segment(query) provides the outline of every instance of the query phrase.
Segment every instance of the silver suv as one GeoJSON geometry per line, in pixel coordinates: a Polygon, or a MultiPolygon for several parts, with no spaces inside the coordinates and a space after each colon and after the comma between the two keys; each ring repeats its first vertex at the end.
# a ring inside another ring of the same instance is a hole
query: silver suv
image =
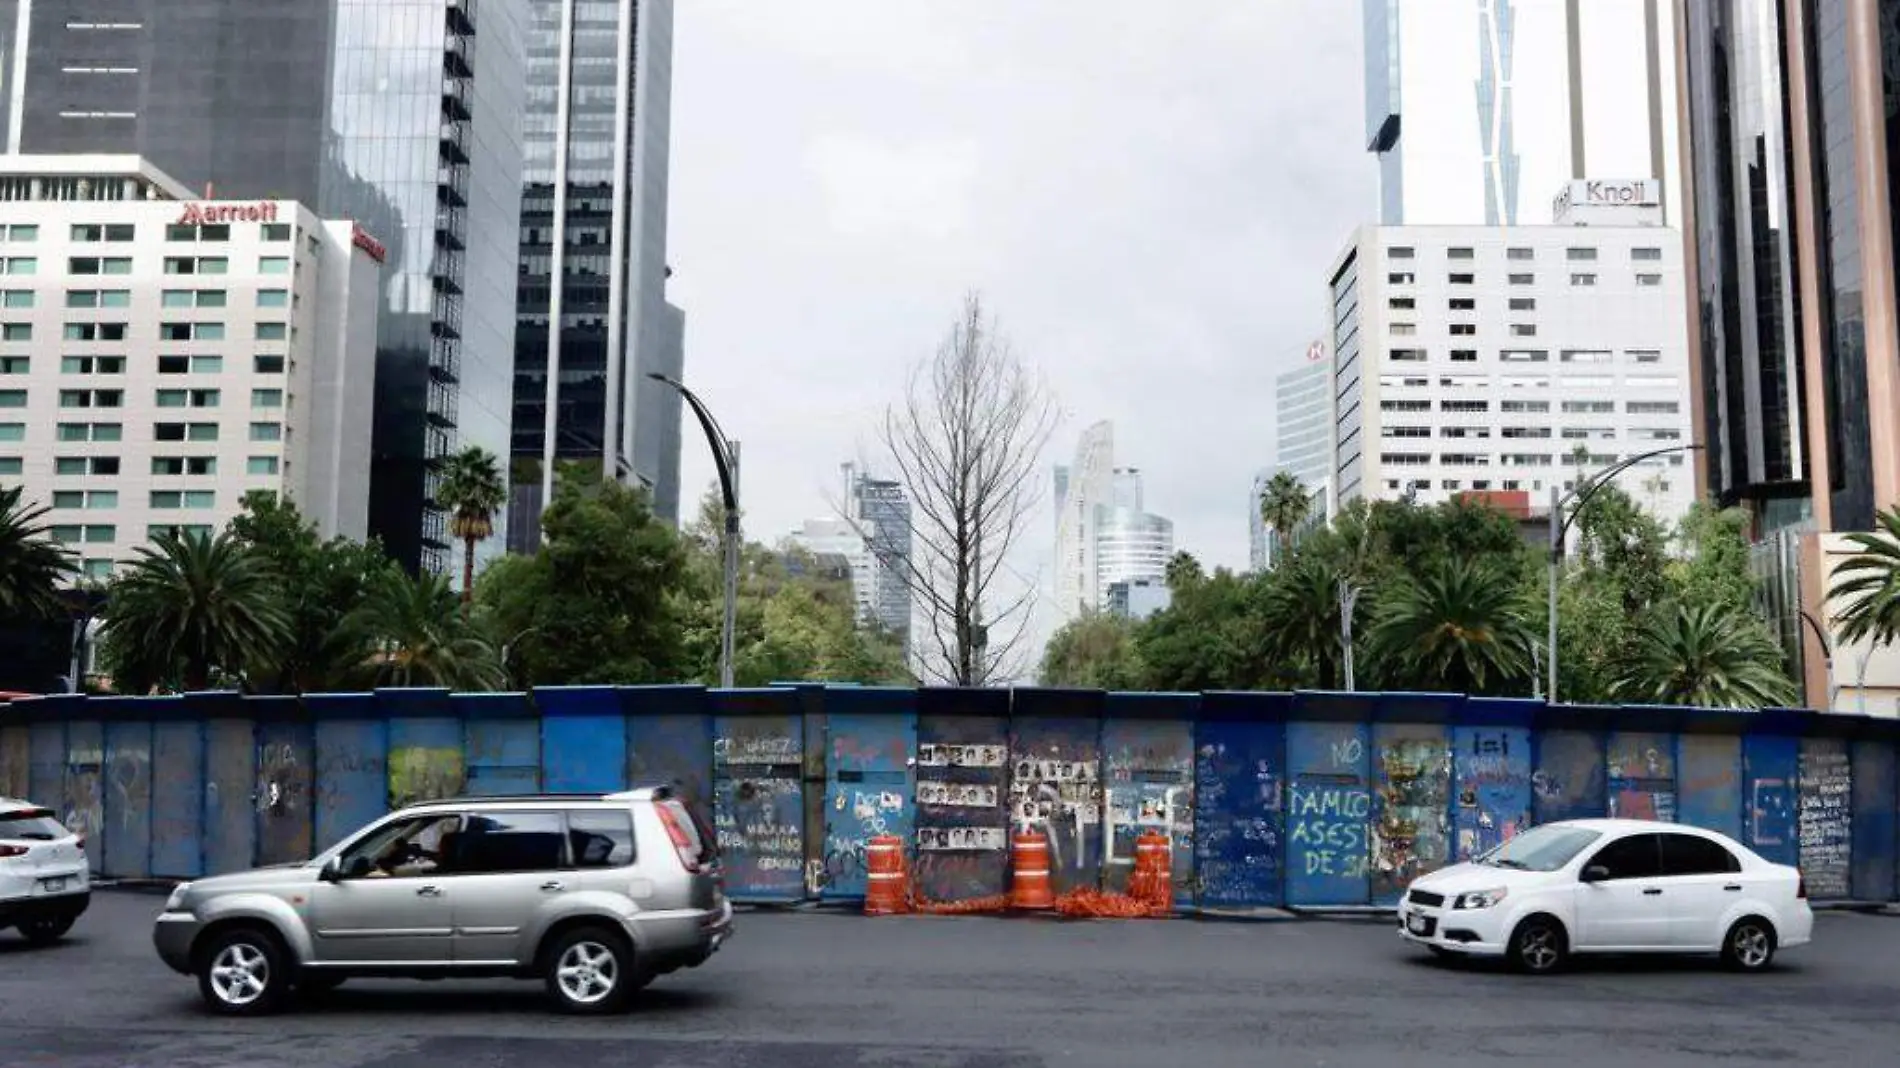
{"type": "Polygon", "coordinates": [[[154,926],[158,954],[174,971],[197,976],[202,996],[214,1010],[231,1014],[262,1014],[281,1006],[292,988],[318,994],[355,977],[465,978],[486,977],[542,978],[558,1007],[577,1014],[614,1012],[655,976],[703,963],[731,936],[734,914],[722,891],[713,835],[671,791],[661,788],[600,795],[541,795],[443,800],[416,805],[386,816],[308,862],[213,877],[178,886],[154,926]]]}

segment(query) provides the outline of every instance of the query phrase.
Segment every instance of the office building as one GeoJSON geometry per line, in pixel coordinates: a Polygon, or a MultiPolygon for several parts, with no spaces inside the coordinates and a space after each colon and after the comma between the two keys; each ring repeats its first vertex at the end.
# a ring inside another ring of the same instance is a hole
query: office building
{"type": "Polygon", "coordinates": [[[1332,363],[1325,342],[1315,342],[1307,348],[1301,366],[1276,378],[1276,457],[1272,469],[1256,473],[1249,501],[1250,566],[1256,571],[1270,567],[1282,534],[1268,529],[1261,515],[1261,502],[1273,475],[1284,472],[1293,475],[1311,493],[1314,503],[1309,522],[1324,523],[1331,491],[1332,407],[1332,363]]]}
{"type": "Polygon", "coordinates": [[[1054,569],[1055,623],[1059,625],[1098,605],[1096,517],[1098,507],[1109,501],[1114,490],[1113,424],[1104,420],[1084,430],[1071,465],[1057,465],[1054,471],[1054,501],[1057,527],[1054,569]]]}
{"type": "Polygon", "coordinates": [[[1900,503],[1900,311],[1896,307],[1895,243],[1900,189],[1892,169],[1900,134],[1891,88],[1900,78],[1900,8],[1871,0],[1746,0],[1720,5],[1677,1],[1683,22],[1683,107],[1688,119],[1684,153],[1693,182],[1689,205],[1691,305],[1698,425],[1710,448],[1704,472],[1711,494],[1754,512],[1768,605],[1813,706],[1894,715],[1900,695],[1900,652],[1830,639],[1825,648],[1800,616],[1832,622],[1842,606],[1829,600],[1833,568],[1852,548],[1841,533],[1873,529],[1876,511],[1900,503]]]}
{"type": "MultiPolygon", "coordinates": [[[[1410,498],[1426,505],[1467,494],[1511,494],[1545,508],[1550,494],[1629,456],[1691,442],[1680,236],[1659,226],[1552,225],[1537,227],[1369,227],[1361,229],[1329,273],[1335,360],[1335,473],[1337,500],[1410,498]]],[[[1666,523],[1679,518],[1696,499],[1691,469],[1678,453],[1639,464],[1616,479],[1636,501],[1666,523]]]]}
{"type": "Polygon", "coordinates": [[[1112,472],[1110,500],[1096,506],[1093,520],[1096,567],[1092,608],[1107,609],[1111,586],[1148,581],[1164,582],[1167,564],[1174,552],[1173,526],[1171,520],[1145,512],[1141,475],[1135,468],[1117,468],[1112,472]]]}
{"type": "Polygon", "coordinates": [[[1116,617],[1136,621],[1143,621],[1171,606],[1172,594],[1164,579],[1143,578],[1110,583],[1106,611],[1116,617]]]}
{"type": "Polygon", "coordinates": [[[0,486],[22,485],[27,502],[48,507],[54,539],[71,546],[87,579],[105,579],[156,533],[168,528],[213,535],[239,513],[245,495],[262,490],[293,499],[322,535],[362,539],[369,533],[370,423],[376,364],[376,321],[386,253],[381,241],[351,221],[325,220],[293,201],[205,201],[136,156],[15,157],[0,160],[0,486]]]}
{"type": "Polygon", "coordinates": [[[1676,27],[1670,2],[1653,0],[1364,0],[1367,147],[1379,160],[1380,222],[1386,225],[1535,225],[1546,221],[1545,198],[1566,181],[1605,176],[1661,179],[1670,226],[1680,219],[1676,27]]]}
{"type": "MultiPolygon", "coordinates": [[[[0,0],[6,145],[13,153],[138,153],[194,191],[225,199],[299,201],[322,217],[356,219],[386,246],[372,438],[370,529],[405,566],[446,570],[451,556],[445,515],[432,499],[434,466],[457,447],[475,445],[508,456],[513,393],[515,279],[518,273],[525,0],[124,0],[85,4],[0,0]]],[[[481,553],[500,551],[500,532],[481,553]]]]}
{"type": "MultiPolygon", "coordinates": [[[[681,312],[665,302],[669,133],[673,0],[528,0],[527,102],[514,391],[513,453],[517,472],[546,484],[543,465],[576,461],[652,491],[656,516],[678,522],[679,397],[672,388],[647,377],[653,373],[680,375],[681,312]]],[[[511,521],[519,548],[538,544],[540,494],[517,496],[511,521]]]]}
{"type": "Polygon", "coordinates": [[[807,520],[789,540],[817,557],[839,557],[849,562],[860,623],[873,625],[897,638],[908,651],[913,619],[913,592],[911,502],[901,482],[873,477],[849,463],[842,466],[845,488],[843,516],[807,520]]]}

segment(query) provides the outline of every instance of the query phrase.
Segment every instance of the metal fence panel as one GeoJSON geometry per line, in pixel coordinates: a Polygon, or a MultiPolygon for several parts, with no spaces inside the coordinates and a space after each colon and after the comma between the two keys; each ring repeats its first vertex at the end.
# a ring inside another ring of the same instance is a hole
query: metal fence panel
{"type": "Polygon", "coordinates": [[[154,876],[188,880],[204,875],[204,804],[206,795],[205,734],[204,722],[194,719],[160,720],[152,726],[152,786],[151,871],[154,876]]]}
{"type": "MultiPolygon", "coordinates": [[[[1195,835],[1197,902],[1203,908],[1273,907],[1283,903],[1285,800],[1285,725],[1281,722],[1211,719],[1197,724],[1195,835]]],[[[1244,701],[1257,695],[1221,695],[1221,700],[1244,701]]]]}
{"type": "Polygon", "coordinates": [[[959,901],[991,896],[1004,892],[1008,869],[1007,771],[1009,694],[1003,690],[945,689],[919,690],[916,771],[918,798],[915,826],[916,850],[914,884],[920,896],[933,901],[959,901]]]}
{"type": "Polygon", "coordinates": [[[306,699],[314,716],[313,845],[319,853],[387,813],[387,725],[372,694],[316,695],[306,699]]]}
{"type": "MultiPolygon", "coordinates": [[[[107,720],[104,733],[105,752],[103,853],[102,873],[113,878],[142,879],[151,875],[152,796],[152,723],[145,721],[107,720]]],[[[137,706],[128,703],[125,713],[138,712],[137,706]]]]}
{"type": "Polygon", "coordinates": [[[312,724],[297,717],[294,699],[286,699],[269,715],[261,716],[257,728],[257,773],[255,785],[257,837],[257,864],[264,865],[297,862],[313,856],[314,823],[312,810],[314,749],[312,724]]]}
{"type": "Polygon", "coordinates": [[[62,822],[74,832],[84,836],[86,854],[93,871],[104,872],[104,734],[102,724],[94,719],[68,721],[66,735],[67,747],[61,801],[62,822]]]}
{"type": "Polygon", "coordinates": [[[1853,763],[1847,740],[1839,738],[1810,737],[1802,739],[1798,756],[1798,786],[1796,820],[1799,865],[1808,884],[1810,897],[1818,900],[1843,899],[1852,896],[1853,851],[1853,763]]]}
{"type": "Polygon", "coordinates": [[[1532,781],[1537,823],[1548,823],[1581,818],[1600,818],[1607,814],[1607,790],[1604,739],[1602,735],[1593,731],[1546,730],[1538,738],[1536,769],[1532,781]]]}
{"type": "Polygon", "coordinates": [[[1134,869],[1137,835],[1151,830],[1165,835],[1169,842],[1173,900],[1181,904],[1193,904],[1194,870],[1195,747],[1193,718],[1198,701],[1193,695],[1109,694],[1101,741],[1106,783],[1104,840],[1105,854],[1104,877],[1108,889],[1124,892],[1134,869]],[[1178,714],[1165,718],[1147,718],[1148,714],[1167,710],[1162,701],[1173,696],[1178,714]],[[1133,712],[1142,718],[1123,718],[1133,712]]]}
{"type": "Polygon", "coordinates": [[[1094,888],[1101,884],[1103,853],[1102,823],[1103,801],[1100,752],[1102,693],[1082,691],[1028,690],[1016,692],[1010,731],[1010,821],[1013,827],[1038,829],[1048,836],[1052,885],[1057,894],[1081,887],[1094,888]]]}
{"type": "Polygon", "coordinates": [[[796,697],[790,690],[723,691],[712,694],[715,827],[725,864],[728,892],[735,900],[782,902],[802,898],[805,885],[805,809],[802,786],[803,728],[796,697]]]}
{"type": "Polygon", "coordinates": [[[1448,727],[1437,724],[1378,723],[1372,730],[1377,788],[1370,846],[1371,901],[1380,905],[1396,905],[1413,880],[1448,863],[1451,857],[1451,782],[1452,762],[1448,727]]]}
{"type": "Polygon", "coordinates": [[[1290,788],[1286,832],[1287,903],[1294,906],[1362,906],[1369,903],[1368,861],[1372,798],[1368,728],[1366,723],[1325,722],[1315,723],[1292,722],[1285,729],[1290,788]]]}
{"type": "Polygon", "coordinates": [[[1454,832],[1453,859],[1462,862],[1487,851],[1533,825],[1532,736],[1528,727],[1486,726],[1454,726],[1452,738],[1456,798],[1453,813],[1454,832]]]}
{"type": "Polygon", "coordinates": [[[1678,740],[1678,819],[1686,824],[1725,834],[1740,842],[1743,838],[1742,771],[1742,745],[1739,737],[1711,734],[1682,734],[1678,740]]]}
{"type": "MultiPolygon", "coordinates": [[[[914,690],[854,687],[831,690],[824,695],[828,728],[823,852],[808,880],[808,888],[831,900],[864,898],[867,888],[866,848],[873,837],[892,834],[909,844],[915,819],[916,784],[911,768],[916,747],[917,726],[914,690]]],[[[953,795],[935,798],[948,804],[957,800],[953,795]]]]}
{"type": "Polygon", "coordinates": [[[1887,901],[1895,898],[1896,833],[1896,756],[1892,742],[1872,739],[1854,742],[1852,749],[1852,792],[1853,854],[1852,897],[1864,901],[1887,901]]]}
{"type": "Polygon", "coordinates": [[[1744,767],[1743,794],[1746,820],[1744,842],[1766,859],[1793,866],[1799,863],[1797,819],[1798,793],[1798,740],[1792,737],[1771,735],[1749,735],[1743,741],[1744,767]]]}
{"type": "Polygon", "coordinates": [[[1607,757],[1608,814],[1615,818],[1673,821],[1677,819],[1677,779],[1675,762],[1676,742],[1671,735],[1646,732],[1616,731],[1609,735],[1607,757]]]}
{"type": "Polygon", "coordinates": [[[466,777],[463,722],[454,716],[448,691],[436,689],[385,689],[377,691],[376,698],[388,720],[388,800],[391,811],[422,802],[460,796],[465,792],[466,777]]]}

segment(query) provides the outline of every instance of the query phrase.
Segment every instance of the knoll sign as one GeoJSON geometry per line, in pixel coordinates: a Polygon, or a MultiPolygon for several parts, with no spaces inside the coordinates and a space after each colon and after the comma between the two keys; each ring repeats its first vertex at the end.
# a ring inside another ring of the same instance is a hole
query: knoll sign
{"type": "Polygon", "coordinates": [[[1626,209],[1655,210],[1661,207],[1660,183],[1652,179],[1639,180],[1576,180],[1568,182],[1553,201],[1553,220],[1560,221],[1573,214],[1592,213],[1605,209],[1626,209]]]}

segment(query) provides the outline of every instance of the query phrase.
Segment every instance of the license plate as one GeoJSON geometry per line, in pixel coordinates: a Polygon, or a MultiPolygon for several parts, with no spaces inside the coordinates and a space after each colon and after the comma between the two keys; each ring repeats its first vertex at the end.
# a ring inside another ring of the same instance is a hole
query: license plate
{"type": "Polygon", "coordinates": [[[41,879],[41,890],[46,893],[57,893],[65,890],[69,881],[68,877],[41,879]]]}
{"type": "Polygon", "coordinates": [[[1407,922],[1408,930],[1415,934],[1424,935],[1430,931],[1431,923],[1429,919],[1421,914],[1414,913],[1408,915],[1407,922]]]}

